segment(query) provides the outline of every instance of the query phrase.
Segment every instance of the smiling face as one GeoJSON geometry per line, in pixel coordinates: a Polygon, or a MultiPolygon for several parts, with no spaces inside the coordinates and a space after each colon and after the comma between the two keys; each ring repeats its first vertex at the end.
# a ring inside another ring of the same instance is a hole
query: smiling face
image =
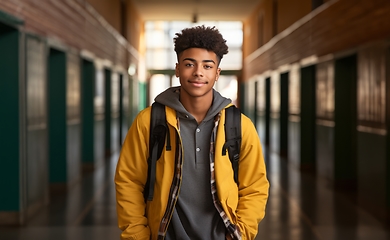
{"type": "Polygon", "coordinates": [[[221,69],[218,66],[218,60],[217,56],[214,52],[201,48],[190,48],[183,51],[179,56],[178,62],[175,69],[176,75],[179,78],[181,86],[181,91],[180,96],[181,100],[187,99],[188,100],[192,99],[203,98],[212,101],[213,93],[212,89],[214,85],[214,83],[218,80],[221,69]]]}

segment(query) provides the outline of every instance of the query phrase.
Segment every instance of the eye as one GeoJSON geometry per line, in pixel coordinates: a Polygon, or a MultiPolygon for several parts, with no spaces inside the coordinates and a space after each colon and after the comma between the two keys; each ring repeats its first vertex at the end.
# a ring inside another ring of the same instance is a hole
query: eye
{"type": "Polygon", "coordinates": [[[207,69],[211,69],[213,67],[210,65],[205,65],[204,68],[207,69]]]}
{"type": "Polygon", "coordinates": [[[190,63],[186,63],[185,66],[187,67],[191,67],[195,65],[191,63],[190,63]]]}

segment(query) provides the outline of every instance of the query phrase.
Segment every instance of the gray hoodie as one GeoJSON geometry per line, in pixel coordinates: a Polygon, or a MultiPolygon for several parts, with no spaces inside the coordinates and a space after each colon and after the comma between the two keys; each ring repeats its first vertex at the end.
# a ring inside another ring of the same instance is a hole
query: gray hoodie
{"type": "Polygon", "coordinates": [[[156,97],[155,101],[163,104],[175,110],[180,120],[180,134],[184,151],[184,156],[182,172],[182,181],[179,193],[179,197],[167,232],[166,240],[192,239],[225,239],[225,226],[213,203],[211,192],[210,173],[210,161],[209,156],[211,132],[214,126],[214,117],[232,101],[222,96],[213,89],[213,102],[206,116],[202,122],[198,124],[195,118],[184,108],[179,99],[179,95],[180,87],[173,87],[167,89],[156,97]]]}

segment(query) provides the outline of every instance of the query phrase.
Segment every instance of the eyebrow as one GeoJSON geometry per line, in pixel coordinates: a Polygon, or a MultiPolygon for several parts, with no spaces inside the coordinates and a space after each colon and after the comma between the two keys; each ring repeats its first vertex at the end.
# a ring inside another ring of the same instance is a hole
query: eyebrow
{"type": "MultiPolygon", "coordinates": [[[[196,62],[196,60],[192,58],[184,58],[183,61],[187,60],[192,62],[196,62]]],[[[215,61],[213,60],[202,60],[202,62],[211,62],[215,64],[215,61]]]]}

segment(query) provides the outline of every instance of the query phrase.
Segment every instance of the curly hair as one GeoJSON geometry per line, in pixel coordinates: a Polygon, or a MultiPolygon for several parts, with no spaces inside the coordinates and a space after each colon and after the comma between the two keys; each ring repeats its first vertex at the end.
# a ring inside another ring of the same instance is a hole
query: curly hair
{"type": "Polygon", "coordinates": [[[203,48],[209,51],[213,51],[217,55],[219,62],[220,62],[224,54],[228,54],[228,46],[226,45],[226,41],[222,36],[220,32],[214,27],[205,27],[203,24],[202,26],[198,26],[190,28],[183,29],[180,33],[175,33],[176,37],[174,39],[174,46],[175,44],[174,50],[177,54],[177,58],[179,58],[180,53],[189,48],[203,48]]]}

